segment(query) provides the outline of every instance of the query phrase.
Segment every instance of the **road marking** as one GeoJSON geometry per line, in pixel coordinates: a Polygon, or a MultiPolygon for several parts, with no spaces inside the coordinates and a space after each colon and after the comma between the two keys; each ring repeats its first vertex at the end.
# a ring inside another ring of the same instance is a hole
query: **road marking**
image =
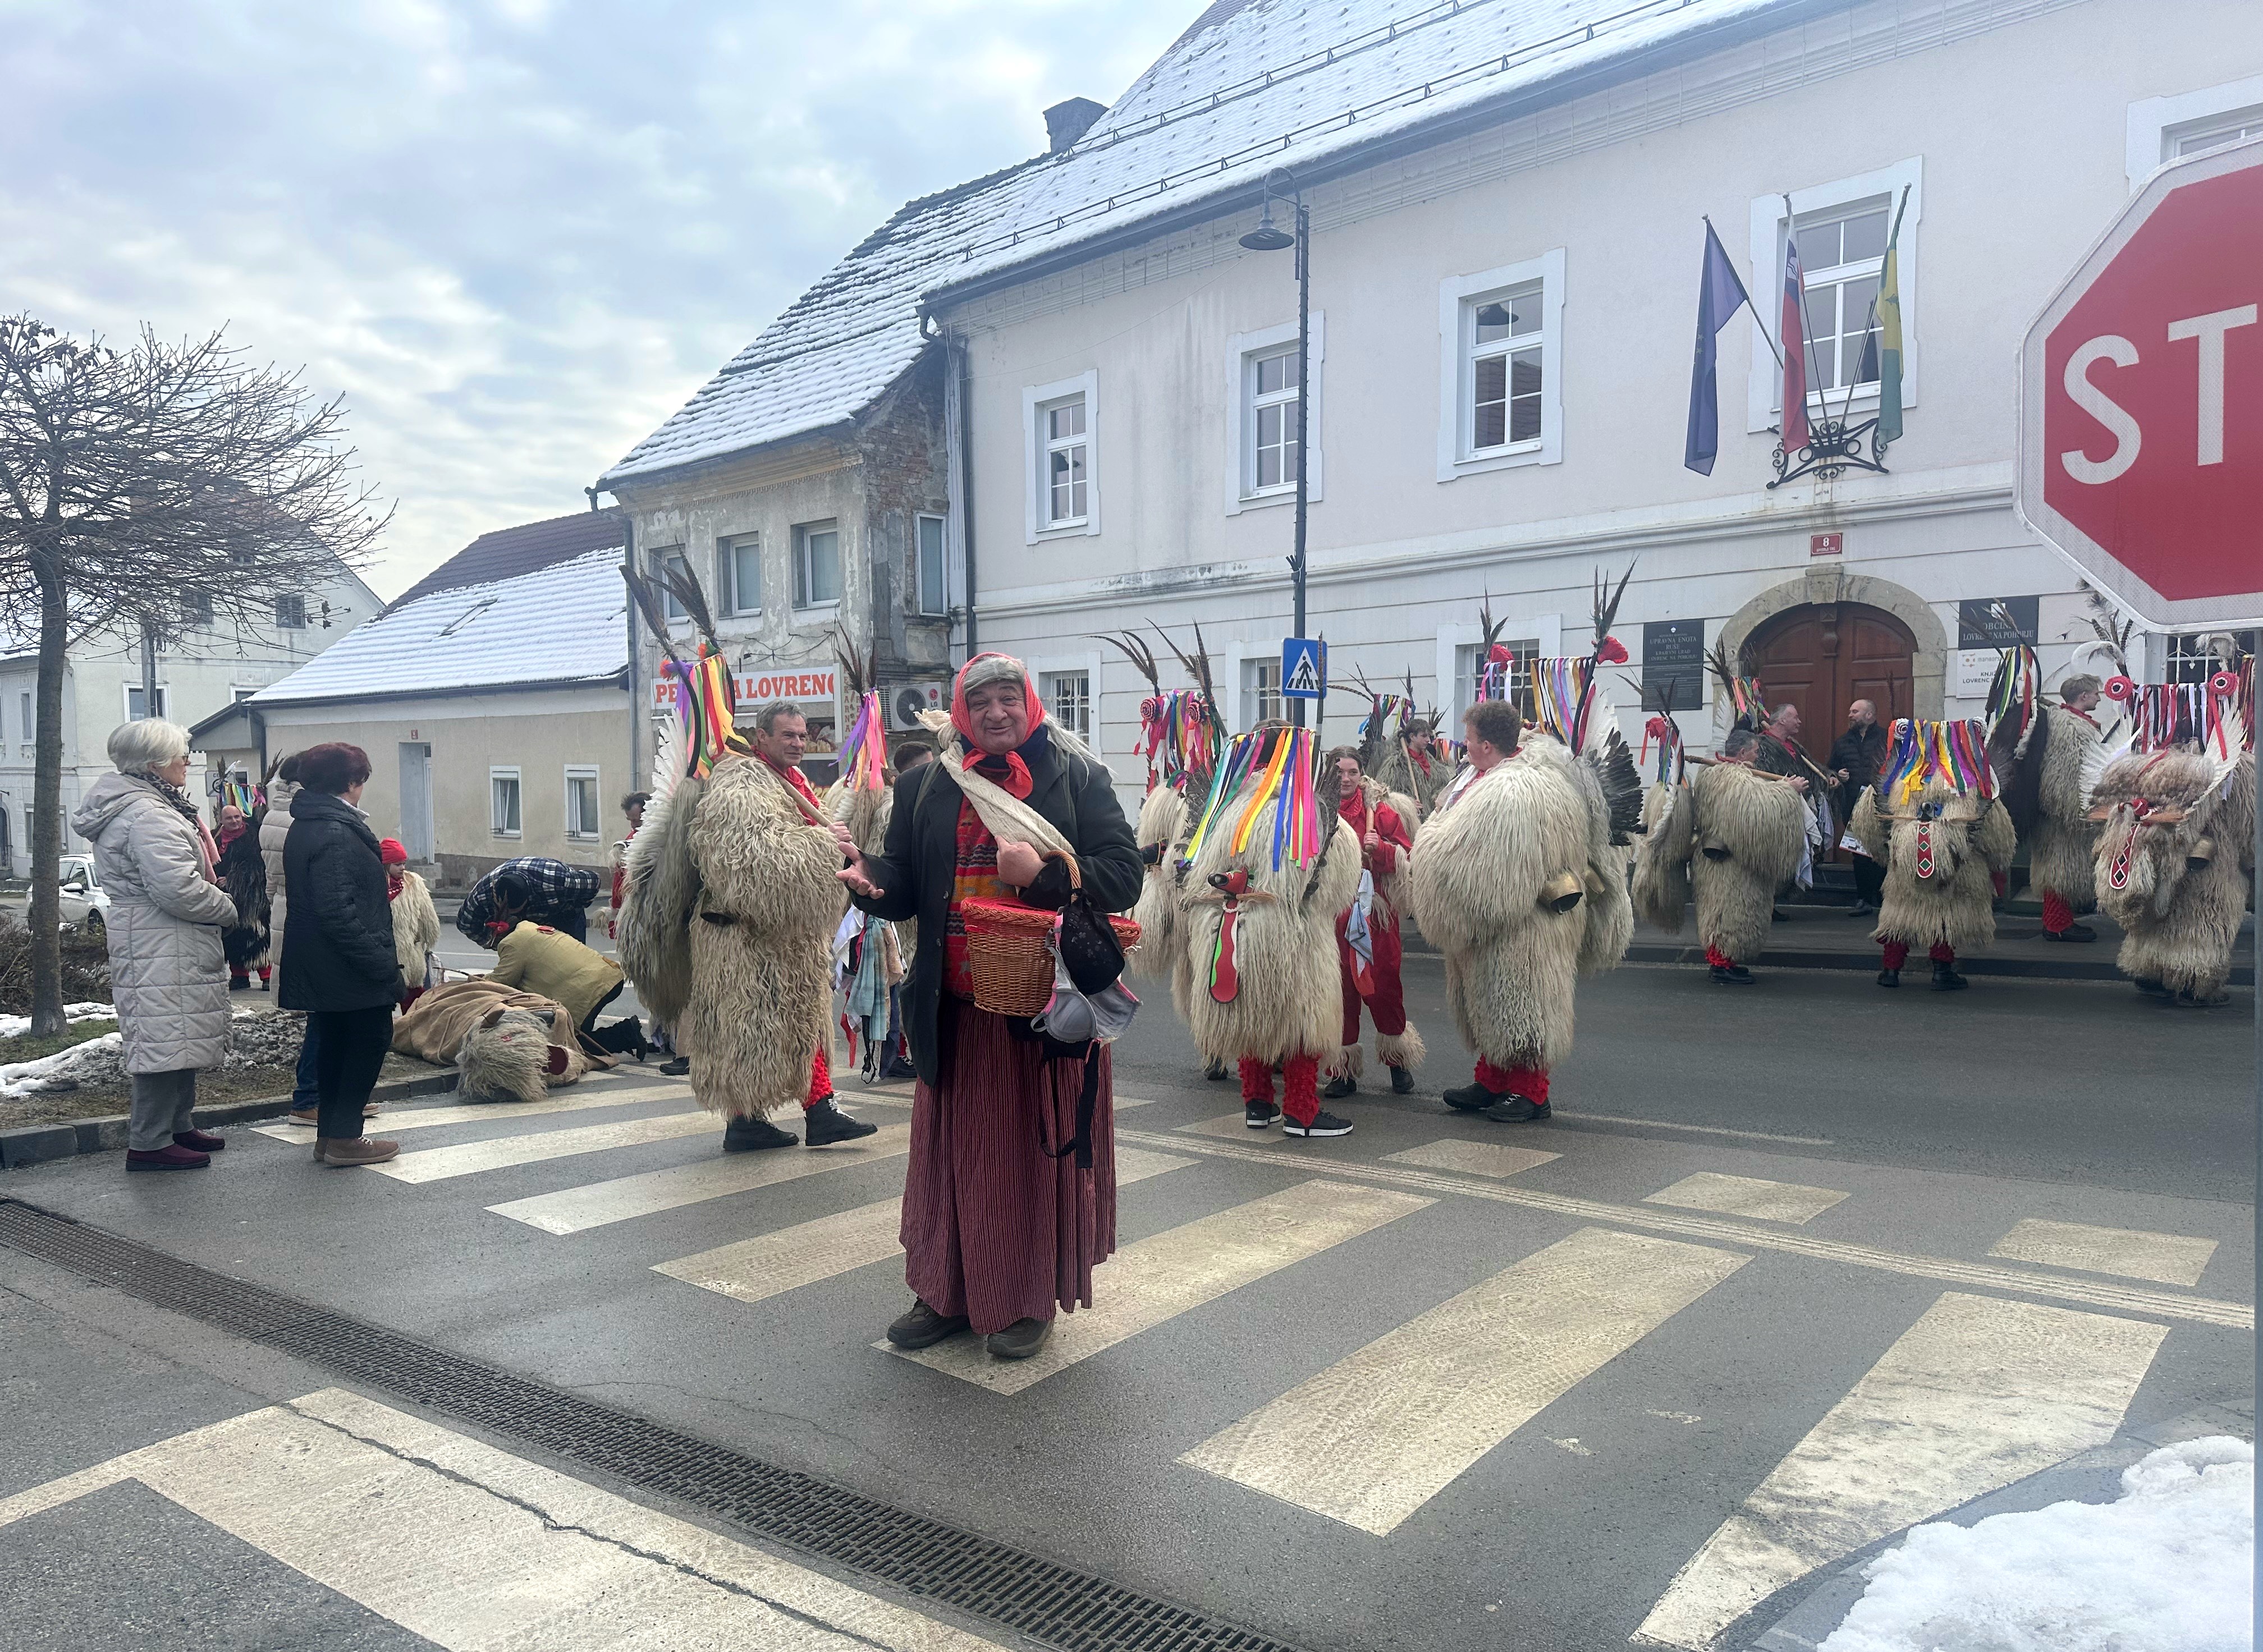
{"type": "Polygon", "coordinates": [[[1703,1652],[1724,1629],[1779,1590],[1872,1542],[2110,1440],[2167,1331],[2158,1324],[1952,1292],[1944,1294],[1793,1449],[1684,1567],[1633,1637],[1634,1641],[1703,1652]]]}
{"type": "MultiPolygon", "coordinates": [[[[372,1132],[391,1136],[410,1130],[471,1122],[501,1122],[614,1107],[689,1099],[678,1088],[673,1086],[607,1093],[582,1093],[532,1103],[463,1104],[418,1108],[398,1113],[387,1112],[369,1124],[372,1132]]],[[[255,1126],[255,1132],[278,1140],[304,1145],[314,1139],[307,1126],[275,1123],[255,1126]]]]}
{"type": "Polygon", "coordinates": [[[1418,1146],[1383,1155],[1385,1160],[1503,1179],[1561,1157],[1557,1153],[1458,1138],[1444,1138],[1418,1146]]]}
{"type": "Polygon", "coordinates": [[[1833,1139],[1792,1135],[1782,1135],[1675,1122],[1667,1121],[1594,1114],[1581,1109],[1560,1115],[1560,1122],[1575,1123],[1586,1122],[1626,1125],[1808,1146],[1833,1146],[1833,1139]]]}
{"type": "Polygon", "coordinates": [[[1645,1202],[1802,1225],[1848,1196],[1844,1191],[1757,1179],[1698,1172],[1644,1198],[1645,1202]]]}
{"type": "Polygon", "coordinates": [[[723,1121],[718,1115],[698,1110],[587,1127],[502,1137],[406,1153],[389,1162],[367,1167],[375,1173],[404,1182],[419,1184],[546,1160],[700,1135],[713,1135],[719,1143],[723,1121]]]}
{"type": "Polygon", "coordinates": [[[490,1212],[559,1236],[569,1234],[803,1178],[901,1156],[908,1151],[909,1126],[893,1124],[857,1142],[818,1149],[790,1147],[712,1157],[687,1164],[487,1206],[490,1212]]]}
{"type": "Polygon", "coordinates": [[[1235,1113],[1176,1127],[1175,1133],[1197,1135],[1229,1140],[1247,1140],[1259,1144],[1276,1148],[1290,1139],[1276,1133],[1271,1134],[1250,1129],[1246,1123],[1244,1113],[1235,1113]]]}
{"type": "Polygon", "coordinates": [[[1678,1242],[1589,1227],[1547,1247],[1387,1333],[1234,1424],[1179,1461],[1377,1536],[1387,1534],[1545,1407],[1742,1266],[1748,1257],[1678,1242]]]}
{"type": "MultiPolygon", "coordinates": [[[[1739,1224],[1706,1216],[1674,1214],[1662,1207],[1606,1202],[1512,1185],[1495,1185],[1402,1166],[1333,1158],[1327,1173],[1428,1193],[1475,1198],[1538,1210],[1580,1222],[1609,1223],[1675,1234],[1694,1240],[1778,1252],[1814,1260],[1961,1285],[2059,1299],[2117,1312],[2130,1312],[2238,1329],[2255,1329],[2253,1304],[2067,1278],[2064,1275],[1905,1252],[1795,1232],[1739,1224]]],[[[1279,1165],[1278,1152],[1172,1134],[1118,1131],[1117,1141],[1254,1164],[1279,1165]]]]}
{"type": "Polygon", "coordinates": [[[119,1482],[136,1482],[328,1588],[450,1652],[539,1646],[546,1652],[606,1652],[632,1647],[756,1646],[781,1652],[997,1652],[993,1643],[792,1563],[343,1390],[328,1389],[174,1437],[0,1502],[0,1527],[119,1482]]]}
{"type": "MultiPolygon", "coordinates": [[[[900,1254],[900,1197],[840,1212],[654,1266],[654,1272],[750,1303],[900,1254]]],[[[1196,1162],[1189,1159],[1126,1148],[1117,1152],[1117,1184],[1120,1187],[1196,1162]]]]}
{"type": "Polygon", "coordinates": [[[2189,1287],[2197,1284],[2218,1244],[2216,1240],[2147,1231],[2100,1227],[2029,1218],[2021,1221],[1987,1252],[1993,1257],[2189,1287]]]}
{"type": "Polygon", "coordinates": [[[1435,1202],[1428,1198],[1324,1180],[1311,1180],[1153,1236],[1121,1249],[1095,1281],[1094,1308],[1059,1316],[1051,1338],[1038,1354],[1018,1362],[992,1360],[980,1336],[962,1335],[927,1349],[907,1353],[883,1342],[875,1346],[1001,1394],[1015,1394],[1085,1359],[1242,1287],[1435,1202]]]}

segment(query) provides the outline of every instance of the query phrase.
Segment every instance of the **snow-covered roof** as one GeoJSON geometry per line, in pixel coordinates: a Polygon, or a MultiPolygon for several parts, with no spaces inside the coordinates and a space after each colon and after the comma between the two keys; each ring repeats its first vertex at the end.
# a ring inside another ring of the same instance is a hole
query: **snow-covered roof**
{"type": "Polygon", "coordinates": [[[515,577],[450,588],[401,604],[350,632],[292,675],[250,696],[248,703],[258,707],[415,694],[598,683],[618,677],[628,665],[620,549],[609,546],[515,577]]]}
{"type": "Polygon", "coordinates": [[[1544,97],[1551,81],[1591,75],[1799,0],[1218,0],[1070,148],[907,205],[832,270],[602,480],[608,486],[844,423],[873,405],[921,352],[921,300],[1223,197],[1249,200],[1273,166],[1311,172],[1414,130],[1519,95],[1544,97]]]}

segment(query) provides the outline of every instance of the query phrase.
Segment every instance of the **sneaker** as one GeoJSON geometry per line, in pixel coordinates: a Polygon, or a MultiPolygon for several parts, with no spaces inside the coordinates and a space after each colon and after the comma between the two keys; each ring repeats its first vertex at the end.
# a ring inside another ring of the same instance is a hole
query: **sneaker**
{"type": "Polygon", "coordinates": [[[1392,1066],[1389,1068],[1390,1073],[1390,1087],[1392,1093],[1401,1095],[1413,1094],[1416,1088],[1411,1070],[1402,1066],[1392,1066]]]}
{"type": "Polygon", "coordinates": [[[1498,1122],[1536,1122],[1549,1120],[1552,1115],[1551,1106],[1546,1100],[1536,1102],[1523,1096],[1513,1093],[1485,1110],[1485,1117],[1498,1122]]]}
{"type": "Polygon", "coordinates": [[[661,1065],[657,1071],[667,1076],[688,1076],[690,1064],[687,1057],[678,1056],[661,1065]]]}
{"type": "Polygon", "coordinates": [[[210,1154],[223,1151],[227,1143],[224,1137],[193,1129],[175,1133],[173,1139],[175,1143],[194,1152],[210,1154]]]}
{"type": "Polygon", "coordinates": [[[838,1110],[830,1096],[804,1111],[804,1140],[808,1146],[816,1147],[858,1139],[873,1135],[878,1127],[873,1123],[855,1118],[838,1110]]]}
{"type": "Polygon", "coordinates": [[[1345,1099],[1358,1093],[1356,1080],[1347,1074],[1331,1080],[1319,1093],[1323,1099],[1333,1100],[1345,1099]]]}
{"type": "Polygon", "coordinates": [[[1324,1110],[1318,1110],[1311,1122],[1301,1123],[1292,1119],[1284,1120],[1283,1127],[1285,1135],[1301,1137],[1337,1137],[1351,1134],[1354,1127],[1350,1122],[1324,1110]]]}
{"type": "Polygon", "coordinates": [[[185,1147],[176,1142],[158,1150],[128,1150],[126,1169],[134,1172],[181,1171],[208,1167],[212,1160],[209,1154],[185,1147]]]}
{"type": "Polygon", "coordinates": [[[729,1119],[723,1142],[725,1152],[740,1152],[791,1146],[798,1143],[798,1136],[770,1123],[767,1120],[754,1115],[729,1119]]]}
{"type": "Polygon", "coordinates": [[[1052,1327],[1052,1320],[1025,1317],[1001,1331],[989,1333],[986,1338],[987,1351],[994,1359],[1012,1360],[1024,1360],[1037,1353],[1048,1339],[1052,1327]]]}
{"type": "Polygon", "coordinates": [[[294,1107],[286,1115],[285,1122],[295,1125],[314,1126],[318,1123],[318,1107],[310,1106],[302,1108],[294,1107]]]}
{"type": "Polygon", "coordinates": [[[328,1138],[318,1140],[315,1151],[318,1161],[332,1166],[345,1167],[376,1165],[394,1159],[401,1151],[399,1143],[394,1140],[363,1136],[351,1138],[328,1138]]]}
{"type": "Polygon", "coordinates": [[[1897,969],[1882,969],[1876,978],[1878,985],[1888,988],[1898,988],[1900,985],[1900,971],[1897,969]]]}
{"type": "Polygon", "coordinates": [[[1470,1085],[1445,1091],[1442,1096],[1450,1107],[1457,1112],[1482,1111],[1503,1099],[1501,1093],[1492,1092],[1481,1084],[1474,1081],[1470,1085]]]}
{"type": "Polygon", "coordinates": [[[2097,939],[2096,931],[2080,924],[2074,924],[2064,930],[2056,932],[2048,930],[2043,931],[2043,937],[2046,941],[2066,942],[2093,942],[2097,939]]]}
{"type": "Polygon", "coordinates": [[[1245,1125],[1251,1129],[1266,1129],[1282,1118],[1282,1110],[1277,1103],[1270,1101],[1247,1101],[1245,1105],[1245,1125]]]}
{"type": "Polygon", "coordinates": [[[946,1317],[916,1297],[911,1309],[891,1323],[886,1332],[886,1339],[894,1346],[907,1350],[926,1348],[968,1328],[968,1319],[964,1316],[946,1317]]]}

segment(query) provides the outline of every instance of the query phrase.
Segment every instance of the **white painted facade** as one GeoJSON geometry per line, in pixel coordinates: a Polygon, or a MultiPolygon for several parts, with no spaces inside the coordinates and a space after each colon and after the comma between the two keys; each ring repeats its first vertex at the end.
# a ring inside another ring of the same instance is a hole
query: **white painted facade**
{"type": "MultiPolygon", "coordinates": [[[[1312,480],[1309,630],[1328,638],[1334,676],[1394,683],[1410,668],[1421,697],[1452,704],[1457,648],[1474,639],[1480,598],[1542,653],[1580,651],[1594,577],[1637,566],[1616,628],[1639,678],[1644,622],[1695,619],[1734,646],[1767,617],[1803,603],[1863,602],[1895,615],[1916,638],[1912,697],[1920,716],[1977,715],[1995,655],[1958,657],[1959,602],[2033,595],[2047,682],[2092,638],[2073,570],[2024,531],[2012,510],[2016,348],[2025,326],[2146,170],[2195,135],[2263,106],[2263,13],[2246,0],[1872,0],[1716,51],[1652,69],[1307,189],[1313,225],[1312,480]],[[1747,312],[1720,335],[1720,456],[1710,479],[1681,465],[1703,218],[1708,214],[1775,331],[1786,193],[1806,240],[1832,209],[1900,197],[1910,202],[1900,237],[1905,436],[1885,456],[1889,473],[1768,487],[1777,372],[1747,312]],[[1471,306],[1506,294],[1543,369],[1536,432],[1473,448],[1468,381],[1471,306]],[[1811,535],[1843,535],[1840,555],[1811,555],[1811,535]]],[[[979,646],[1024,653],[1040,670],[1089,663],[1101,750],[1130,787],[1142,681],[1088,635],[1158,622],[1182,638],[1200,620],[1237,729],[1252,720],[1258,662],[1276,659],[1291,616],[1289,495],[1252,489],[1247,352],[1294,340],[1294,260],[1238,245],[1258,220],[1254,191],[1235,191],[1214,218],[1011,285],[971,284],[929,298],[965,363],[979,646]],[[1090,398],[1083,511],[1058,530],[1047,527],[1039,409],[1082,386],[1090,398]]],[[[1717,726],[1710,701],[1681,719],[1701,749],[1717,726]]],[[[1345,737],[1363,706],[1336,700],[1325,726],[1345,737]]],[[[1628,733],[1640,727],[1630,686],[1616,691],[1628,733]]]]}

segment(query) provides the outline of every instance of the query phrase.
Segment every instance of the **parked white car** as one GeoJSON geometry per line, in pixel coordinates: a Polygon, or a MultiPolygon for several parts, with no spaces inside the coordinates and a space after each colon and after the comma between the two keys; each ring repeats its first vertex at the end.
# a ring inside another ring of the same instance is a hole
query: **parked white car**
{"type": "Polygon", "coordinates": [[[59,893],[60,915],[64,922],[77,926],[90,935],[99,936],[105,933],[109,897],[100,884],[93,856],[71,855],[60,859],[59,893]]]}

